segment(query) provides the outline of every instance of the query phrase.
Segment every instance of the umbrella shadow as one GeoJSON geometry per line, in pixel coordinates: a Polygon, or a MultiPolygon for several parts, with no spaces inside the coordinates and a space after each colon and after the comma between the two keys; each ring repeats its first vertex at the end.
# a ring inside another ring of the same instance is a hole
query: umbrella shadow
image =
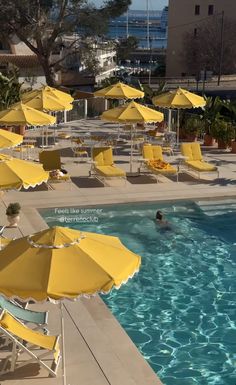
{"type": "Polygon", "coordinates": [[[71,179],[72,181],[77,187],[82,188],[97,188],[104,187],[104,184],[99,180],[95,177],[72,177],[71,179]]]}

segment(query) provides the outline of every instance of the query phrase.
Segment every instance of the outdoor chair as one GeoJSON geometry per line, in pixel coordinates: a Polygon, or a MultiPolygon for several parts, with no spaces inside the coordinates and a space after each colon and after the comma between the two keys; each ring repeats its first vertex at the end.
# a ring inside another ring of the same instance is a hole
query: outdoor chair
{"type": "Polygon", "coordinates": [[[94,147],[92,150],[92,158],[93,162],[91,168],[90,175],[94,172],[97,177],[100,178],[104,179],[115,178],[121,178],[126,179],[126,174],[124,170],[118,167],[114,164],[113,158],[112,147],[94,147]]]}
{"type": "Polygon", "coordinates": [[[146,169],[150,172],[154,174],[160,174],[168,176],[175,175],[177,175],[178,171],[178,169],[170,164],[164,161],[163,157],[162,148],[161,146],[157,145],[144,144],[142,152],[143,158],[142,162],[146,169]]]}
{"type": "Polygon", "coordinates": [[[21,306],[14,303],[5,299],[4,297],[0,296],[0,308],[9,312],[15,317],[25,323],[31,323],[36,325],[36,327],[34,330],[43,328],[45,332],[45,327],[47,324],[48,316],[48,312],[42,312],[34,311],[21,307],[21,306]]]}
{"type": "Polygon", "coordinates": [[[217,173],[218,179],[219,177],[219,172],[217,167],[209,163],[204,161],[202,155],[200,145],[198,142],[193,142],[191,143],[182,143],[180,148],[182,156],[184,156],[184,165],[188,167],[187,168],[192,170],[193,171],[197,172],[198,176],[199,180],[201,178],[200,177],[203,172],[212,173],[217,173]]]}
{"type": "Polygon", "coordinates": [[[3,234],[4,230],[6,226],[0,226],[0,250],[1,250],[9,244],[12,240],[13,239],[6,238],[3,234]]]}
{"type": "Polygon", "coordinates": [[[67,174],[61,175],[54,173],[56,174],[52,173],[57,170],[61,170],[62,166],[61,161],[60,154],[59,150],[52,150],[46,151],[48,150],[44,150],[39,153],[39,159],[40,163],[42,163],[44,170],[47,171],[52,172],[50,176],[49,181],[57,182],[64,181],[70,181],[70,176],[67,174]]]}
{"type": "Polygon", "coordinates": [[[13,343],[7,345],[12,348],[11,354],[9,355],[1,361],[0,375],[2,375],[15,370],[30,363],[35,361],[48,372],[50,376],[56,377],[57,371],[61,357],[59,343],[59,336],[50,336],[31,329],[19,321],[11,314],[5,310],[1,313],[0,320],[0,332],[6,336],[8,341],[10,340],[13,343]],[[25,353],[29,356],[29,360],[19,360],[20,356],[25,353]],[[49,367],[49,362],[51,356],[51,364],[49,367]]]}

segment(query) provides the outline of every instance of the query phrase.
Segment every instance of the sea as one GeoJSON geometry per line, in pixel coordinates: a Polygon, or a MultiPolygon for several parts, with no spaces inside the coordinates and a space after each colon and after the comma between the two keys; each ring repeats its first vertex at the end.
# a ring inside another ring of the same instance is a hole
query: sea
{"type": "MultiPolygon", "coordinates": [[[[147,30],[147,15],[146,11],[129,11],[128,16],[128,36],[135,36],[138,40],[138,44],[139,48],[148,49],[147,30]]],[[[149,13],[149,48],[153,49],[158,48],[165,49],[167,45],[167,28],[161,27],[161,17],[162,11],[155,11],[149,13]]],[[[107,35],[109,38],[118,40],[123,39],[127,37],[127,16],[126,14],[115,19],[112,19],[109,25],[109,29],[107,35]]]]}

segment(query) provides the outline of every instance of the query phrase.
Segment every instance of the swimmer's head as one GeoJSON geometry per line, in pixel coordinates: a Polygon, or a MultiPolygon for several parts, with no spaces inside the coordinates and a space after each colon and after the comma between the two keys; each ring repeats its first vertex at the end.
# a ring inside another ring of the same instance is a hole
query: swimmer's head
{"type": "Polygon", "coordinates": [[[161,211],[157,211],[156,215],[156,219],[161,221],[163,219],[163,215],[161,211]]]}

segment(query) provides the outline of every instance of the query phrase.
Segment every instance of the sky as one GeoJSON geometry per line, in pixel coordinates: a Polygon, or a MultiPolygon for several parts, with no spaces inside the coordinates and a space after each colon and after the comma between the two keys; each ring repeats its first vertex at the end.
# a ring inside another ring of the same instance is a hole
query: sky
{"type": "MultiPolygon", "coordinates": [[[[149,0],[149,3],[150,11],[153,10],[159,10],[163,9],[164,6],[168,5],[168,0],[149,0]]],[[[146,1],[144,0],[132,0],[132,4],[131,9],[140,10],[146,9],[146,1]]],[[[99,6],[100,5],[103,3],[103,0],[93,0],[93,4],[94,3],[99,6]]]]}

